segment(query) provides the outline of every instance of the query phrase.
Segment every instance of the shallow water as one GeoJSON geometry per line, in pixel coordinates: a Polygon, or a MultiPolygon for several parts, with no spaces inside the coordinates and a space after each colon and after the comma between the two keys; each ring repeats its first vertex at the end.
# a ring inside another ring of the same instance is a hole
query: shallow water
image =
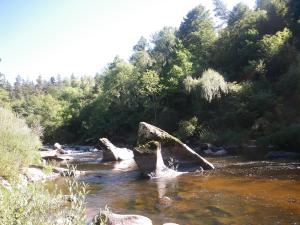
{"type": "Polygon", "coordinates": [[[214,171],[186,174],[170,179],[154,179],[150,180],[141,178],[134,164],[127,170],[124,162],[119,163],[85,164],[78,165],[79,170],[91,170],[96,172],[80,179],[88,183],[90,191],[87,197],[87,215],[89,219],[98,212],[99,208],[104,208],[106,204],[114,212],[124,214],[138,214],[147,216],[157,225],[168,222],[172,222],[184,225],[190,225],[253,224],[300,224],[300,162],[266,161],[244,161],[237,157],[227,157],[223,158],[208,159],[218,168],[214,171]]]}

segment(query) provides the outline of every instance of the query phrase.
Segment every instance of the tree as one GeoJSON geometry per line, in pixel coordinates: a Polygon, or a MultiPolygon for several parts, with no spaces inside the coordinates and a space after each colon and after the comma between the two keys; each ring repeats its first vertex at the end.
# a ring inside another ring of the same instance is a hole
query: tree
{"type": "Polygon", "coordinates": [[[224,21],[228,21],[229,17],[229,13],[230,13],[223,1],[219,0],[213,0],[215,16],[220,18],[220,19],[224,21]]]}
{"type": "Polygon", "coordinates": [[[15,82],[14,83],[14,97],[18,99],[22,98],[23,97],[23,93],[22,86],[23,80],[19,74],[16,78],[15,82]]]}
{"type": "Polygon", "coordinates": [[[5,75],[1,73],[0,74],[0,87],[4,88],[6,84],[6,82],[5,75]]]}
{"type": "Polygon", "coordinates": [[[295,38],[297,48],[300,49],[300,1],[298,0],[289,0],[288,3],[288,11],[287,15],[289,22],[289,26],[294,34],[294,40],[295,38]]]}
{"type": "Polygon", "coordinates": [[[133,74],[133,66],[123,60],[117,56],[117,57],[114,58],[113,62],[109,64],[106,70],[103,75],[104,76],[103,89],[104,92],[114,98],[118,99],[120,98],[122,94],[126,93],[129,89],[125,88],[126,83],[130,78],[133,74]]]}
{"type": "Polygon", "coordinates": [[[42,90],[43,88],[43,83],[44,83],[41,75],[40,74],[36,80],[36,89],[38,90],[42,90]]]}
{"type": "Polygon", "coordinates": [[[290,64],[292,64],[296,57],[296,53],[294,49],[289,42],[292,36],[291,32],[288,28],[284,28],[282,31],[278,31],[273,35],[264,35],[262,39],[258,43],[261,60],[266,64],[266,76],[272,79],[278,79],[279,75],[285,73],[288,69],[290,64]]]}
{"type": "Polygon", "coordinates": [[[0,88],[0,107],[4,108],[8,108],[10,105],[10,96],[8,91],[1,87],[0,88]]]}
{"type": "Polygon", "coordinates": [[[198,73],[200,73],[208,67],[210,63],[209,58],[210,60],[210,51],[216,37],[213,26],[213,21],[210,17],[209,11],[205,10],[203,6],[199,5],[190,11],[184,19],[179,28],[177,35],[182,42],[184,46],[192,55],[192,59],[194,70],[198,73]]]}
{"type": "Polygon", "coordinates": [[[213,57],[214,67],[222,72],[226,76],[229,81],[239,81],[253,78],[254,73],[252,69],[252,65],[255,60],[255,65],[259,64],[260,55],[258,42],[264,36],[264,28],[267,22],[267,18],[266,11],[262,10],[253,11],[241,5],[237,5],[233,12],[241,12],[243,13],[231,14],[231,21],[228,25],[220,34],[213,51],[213,57]]]}
{"type": "Polygon", "coordinates": [[[143,37],[141,37],[137,44],[133,47],[133,54],[130,58],[130,61],[140,73],[145,71],[152,66],[153,62],[153,60],[150,55],[149,50],[149,44],[147,40],[143,37]]]}
{"type": "Polygon", "coordinates": [[[207,101],[210,102],[215,98],[220,98],[222,94],[224,94],[228,92],[228,87],[227,83],[223,77],[223,76],[219,74],[219,73],[212,69],[207,69],[209,70],[204,71],[201,77],[197,79],[193,79],[192,77],[187,77],[184,82],[186,90],[190,92],[191,90],[196,89],[200,89],[201,96],[207,101]]]}
{"type": "Polygon", "coordinates": [[[170,61],[170,57],[173,51],[176,44],[175,28],[171,27],[164,27],[163,29],[158,32],[155,33],[152,38],[152,42],[154,46],[152,50],[150,52],[154,60],[154,66],[153,64],[154,70],[155,70],[160,73],[165,68],[169,65],[170,61]]]}
{"type": "Polygon", "coordinates": [[[210,102],[215,98],[220,98],[223,93],[227,93],[228,92],[228,88],[227,84],[222,75],[221,75],[217,72],[215,70],[209,69],[205,71],[204,72],[199,80],[199,83],[201,87],[202,91],[202,96],[209,102],[210,102]]]}
{"type": "Polygon", "coordinates": [[[56,79],[52,76],[50,79],[50,84],[53,86],[57,85],[56,84],[56,79]]]}
{"type": "Polygon", "coordinates": [[[145,72],[139,80],[139,92],[141,95],[149,98],[152,104],[154,115],[154,121],[156,124],[157,118],[158,98],[158,97],[162,89],[162,85],[160,83],[160,78],[158,74],[154,71],[149,70],[145,72]]]}
{"type": "Polygon", "coordinates": [[[138,42],[133,48],[134,51],[143,51],[148,49],[149,48],[149,44],[146,38],[142,36],[139,40],[138,42]]]}
{"type": "Polygon", "coordinates": [[[165,82],[168,89],[177,89],[181,85],[183,80],[188,76],[194,74],[193,70],[192,57],[191,53],[184,47],[180,40],[177,41],[177,42],[171,58],[170,68],[168,72],[166,78],[165,76],[163,77],[165,82]]]}
{"type": "Polygon", "coordinates": [[[286,17],[288,10],[288,6],[286,1],[284,0],[257,0],[256,4],[257,9],[264,10],[267,12],[268,24],[268,26],[265,26],[264,29],[265,34],[273,34],[280,30],[284,29],[286,25],[286,17]]]}
{"type": "Polygon", "coordinates": [[[70,82],[72,87],[77,87],[78,86],[78,82],[74,74],[71,74],[70,78],[70,82]]]}
{"type": "Polygon", "coordinates": [[[233,26],[235,22],[239,21],[246,16],[246,14],[250,12],[251,11],[248,6],[242,3],[238,3],[237,5],[233,7],[232,11],[229,13],[228,18],[228,24],[229,26],[233,26]]]}
{"type": "Polygon", "coordinates": [[[65,105],[57,99],[49,94],[40,94],[37,96],[33,95],[25,102],[24,102],[22,107],[24,111],[22,113],[26,120],[29,125],[33,124],[34,122],[38,121],[45,130],[44,137],[46,141],[54,137],[56,131],[59,127],[63,125],[64,122],[62,117],[65,105]]]}
{"type": "Polygon", "coordinates": [[[292,35],[291,31],[287,28],[283,28],[285,29],[283,31],[279,31],[274,35],[264,35],[262,39],[259,42],[260,47],[263,57],[269,60],[281,52],[282,48],[286,45],[289,39],[290,39],[292,35]]]}

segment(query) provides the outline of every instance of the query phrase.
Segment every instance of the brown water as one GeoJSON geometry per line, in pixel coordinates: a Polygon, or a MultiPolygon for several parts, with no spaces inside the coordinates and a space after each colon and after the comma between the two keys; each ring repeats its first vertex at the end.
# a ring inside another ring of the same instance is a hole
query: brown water
{"type": "Polygon", "coordinates": [[[202,173],[187,174],[171,179],[142,179],[135,167],[124,169],[122,163],[111,163],[92,165],[78,165],[79,170],[92,170],[96,173],[80,178],[89,184],[90,192],[87,197],[87,214],[89,219],[98,212],[99,208],[104,208],[106,204],[113,212],[125,214],[138,214],[147,216],[157,225],[168,222],[172,222],[184,225],[216,225],[227,224],[236,225],[261,224],[265,225],[282,224],[300,224],[300,162],[252,161],[244,161],[236,157],[228,157],[224,158],[209,159],[218,168],[214,171],[202,173]]]}

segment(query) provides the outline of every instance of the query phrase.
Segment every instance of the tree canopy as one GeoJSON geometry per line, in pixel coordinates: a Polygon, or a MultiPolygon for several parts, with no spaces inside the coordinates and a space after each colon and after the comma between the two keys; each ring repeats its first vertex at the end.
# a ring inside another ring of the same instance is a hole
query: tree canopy
{"type": "Polygon", "coordinates": [[[39,76],[36,82],[25,80],[19,75],[12,86],[7,82],[4,75],[0,73],[0,107],[10,108],[24,118],[30,126],[39,125],[44,128],[44,142],[61,140],[69,142],[80,141],[90,137],[97,138],[104,136],[134,142],[134,136],[138,122],[143,121],[153,123],[177,135],[203,142],[210,141],[217,143],[240,143],[249,139],[257,139],[262,143],[277,144],[274,133],[278,132],[285,133],[288,148],[291,137],[289,132],[295,132],[295,127],[299,126],[300,96],[299,82],[300,28],[300,5],[298,0],[258,0],[254,10],[239,2],[230,12],[225,3],[219,0],[215,0],[215,14],[223,23],[221,27],[214,23],[209,11],[200,5],[190,10],[179,25],[178,29],[173,27],[165,27],[153,34],[150,40],[142,36],[133,47],[132,54],[127,61],[117,56],[108,64],[104,71],[93,76],[76,77],[72,75],[68,78],[58,75],[46,80],[39,76]]]}

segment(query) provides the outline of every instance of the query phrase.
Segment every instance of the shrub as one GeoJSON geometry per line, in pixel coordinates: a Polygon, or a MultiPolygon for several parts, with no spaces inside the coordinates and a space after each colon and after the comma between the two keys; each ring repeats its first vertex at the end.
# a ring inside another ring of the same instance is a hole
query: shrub
{"type": "MultiPolygon", "coordinates": [[[[26,185],[17,184],[13,184],[11,190],[3,189],[0,188],[0,224],[7,225],[21,224],[24,225],[57,225],[61,224],[66,225],[86,225],[85,208],[86,185],[80,183],[72,177],[67,177],[66,182],[68,187],[69,193],[68,199],[56,190],[51,193],[40,184],[35,183],[26,185]],[[66,199],[71,201],[70,205],[66,205],[66,199]]],[[[69,174],[73,173],[76,171],[70,170],[69,174]]]]}
{"type": "Polygon", "coordinates": [[[183,81],[184,86],[186,91],[190,92],[195,89],[200,89],[201,95],[206,101],[211,102],[214,98],[219,98],[224,94],[228,93],[229,89],[229,85],[225,80],[223,76],[216,71],[212,69],[209,69],[204,71],[201,77],[197,79],[195,79],[189,76],[183,81]]]}
{"type": "Polygon", "coordinates": [[[228,91],[228,86],[222,75],[221,75],[216,71],[211,69],[207,69],[209,70],[204,71],[201,78],[200,78],[199,82],[201,86],[202,90],[202,96],[209,102],[210,102],[215,98],[220,98],[222,94],[223,93],[227,93],[228,91]]]}
{"type": "Polygon", "coordinates": [[[288,73],[283,74],[283,75],[279,81],[277,86],[279,87],[277,88],[279,91],[279,92],[286,96],[300,95],[300,55],[297,56],[295,63],[292,64],[287,72],[288,73]]]}
{"type": "Polygon", "coordinates": [[[179,123],[179,128],[178,133],[181,138],[185,138],[192,137],[195,133],[197,126],[198,121],[197,117],[193,116],[190,120],[182,121],[179,123]]]}
{"type": "Polygon", "coordinates": [[[259,144],[265,147],[269,146],[270,145],[274,146],[274,149],[277,150],[296,151],[300,152],[300,125],[292,125],[290,126],[282,129],[268,136],[260,138],[258,141],[259,144]]]}
{"type": "Polygon", "coordinates": [[[19,118],[9,110],[0,107],[0,176],[7,177],[10,179],[14,179],[18,173],[21,167],[27,166],[29,164],[38,159],[37,149],[41,146],[41,143],[39,137],[33,133],[31,129],[27,126],[24,120],[19,118]]]}
{"type": "Polygon", "coordinates": [[[63,202],[63,199],[61,195],[51,195],[50,193],[43,189],[41,185],[31,184],[27,186],[23,186],[13,185],[12,191],[4,190],[0,190],[0,224],[5,224],[9,225],[16,224],[49,224],[53,218],[51,218],[51,212],[54,213],[63,202]]]}

